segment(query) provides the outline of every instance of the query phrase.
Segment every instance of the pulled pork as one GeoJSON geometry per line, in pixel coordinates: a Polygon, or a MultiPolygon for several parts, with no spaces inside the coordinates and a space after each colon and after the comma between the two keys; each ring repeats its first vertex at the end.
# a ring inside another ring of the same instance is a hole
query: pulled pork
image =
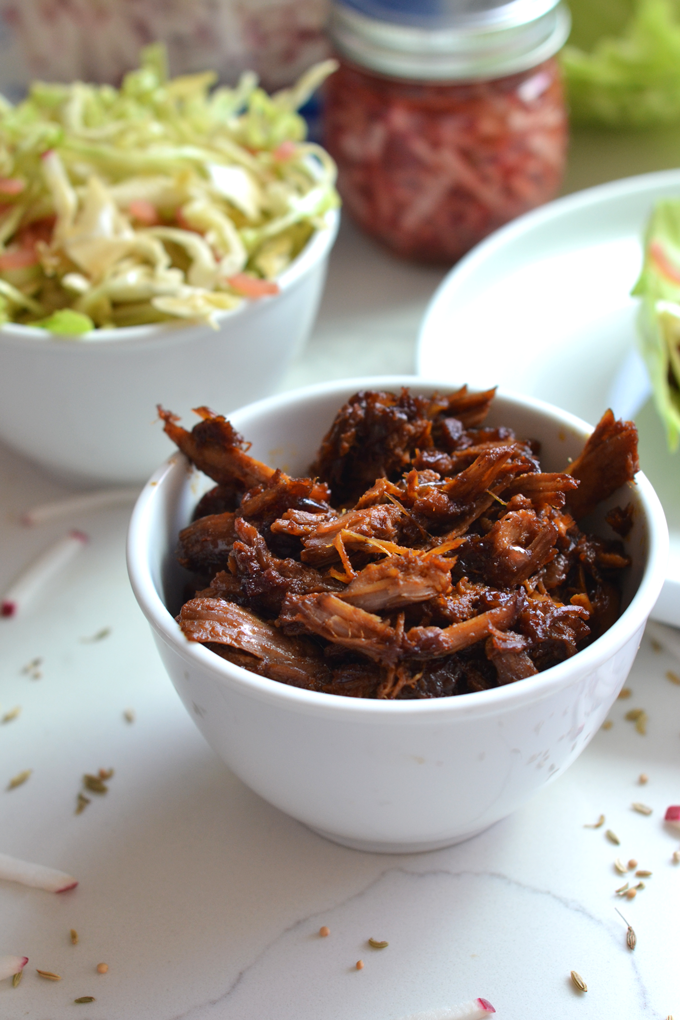
{"type": "MultiPolygon", "coordinates": [[[[464,387],[453,394],[428,397],[378,392],[357,392],[336,415],[306,478],[293,478],[250,457],[247,444],[226,419],[203,407],[196,410],[202,420],[188,433],[173,414],[158,408],[166,432],[190,460],[218,484],[199,501],[193,522],[179,534],[178,561],[193,574],[192,595],[176,617],[187,639],[204,643],[221,656],[262,676],[315,691],[365,698],[422,699],[477,692],[525,679],[575,654],[607,629],[619,615],[621,572],[630,564],[621,542],[585,534],[577,523],[634,476],[638,469],[636,429],[606,412],[578,458],[562,472],[541,472],[538,443],[515,436],[511,429],[483,426],[495,392],[472,393],[464,387]]],[[[610,511],[607,520],[621,536],[632,526],[632,505],[610,511]]]]}

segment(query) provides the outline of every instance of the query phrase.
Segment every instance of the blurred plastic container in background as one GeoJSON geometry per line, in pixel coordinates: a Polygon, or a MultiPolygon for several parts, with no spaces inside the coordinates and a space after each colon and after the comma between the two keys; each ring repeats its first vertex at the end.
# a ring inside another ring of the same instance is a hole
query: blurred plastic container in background
{"type": "Polygon", "coordinates": [[[125,73],[136,67],[140,50],[151,42],[165,42],[173,75],[215,69],[223,82],[233,85],[244,70],[254,70],[268,91],[292,84],[306,68],[327,56],[328,46],[323,32],[328,8],[327,0],[56,0],[0,0],[4,32],[2,91],[21,93],[32,79],[69,82],[78,79],[92,82],[118,84],[125,73]]]}
{"type": "Polygon", "coordinates": [[[346,210],[364,229],[404,257],[451,264],[493,230],[526,211],[553,198],[560,188],[566,155],[567,123],[559,66],[555,56],[569,34],[570,16],[557,0],[336,0],[331,5],[329,35],[342,66],[327,82],[325,98],[325,144],[339,165],[339,188],[346,210]]]}

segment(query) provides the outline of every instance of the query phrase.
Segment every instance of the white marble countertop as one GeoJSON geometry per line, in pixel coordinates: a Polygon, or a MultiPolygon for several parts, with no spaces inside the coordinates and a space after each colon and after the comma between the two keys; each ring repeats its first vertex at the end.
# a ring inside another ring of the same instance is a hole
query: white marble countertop
{"type": "MultiPolygon", "coordinates": [[[[0,725],[0,852],[58,867],[80,879],[78,889],[60,896],[0,881],[0,953],[25,954],[30,958],[20,986],[0,982],[0,1019],[14,1020],[395,1020],[412,1012],[486,996],[502,1020],[596,1020],[680,1017],[678,912],[680,867],[671,862],[680,840],[662,821],[666,806],[680,802],[680,687],[666,677],[680,662],[645,638],[628,683],[633,695],[613,707],[610,730],[601,731],[573,767],[522,810],[468,843],[428,854],[397,856],[364,854],[326,842],[250,793],[209,750],[174,692],[128,584],[123,549],[129,506],[87,514],[28,528],[18,518],[28,506],[69,495],[69,490],[5,448],[0,448],[0,592],[32,557],[74,526],[88,532],[90,543],[22,615],[0,622],[0,719],[20,706],[20,715],[0,725]],[[109,792],[73,814],[83,773],[114,767],[109,792]],[[617,856],[653,873],[632,902],[613,893],[627,880],[613,868],[617,856]],[[644,736],[623,716],[632,707],[644,708],[650,720],[644,736]],[[634,953],[626,947],[626,927],[614,909],[618,906],[638,934],[634,953]],[[577,993],[568,976],[573,968],[586,979],[588,993],[577,993]],[[8,791],[10,778],[32,768],[28,782],[8,791]],[[61,974],[61,982],[42,980],[36,967],[61,974]],[[390,941],[384,951],[369,948],[368,937],[390,941]],[[631,810],[635,800],[654,809],[648,817],[631,810]],[[620,847],[606,840],[606,828],[619,834],[620,847]],[[603,813],[607,822],[599,829],[585,828],[603,813]],[[95,1003],[74,1005],[74,998],[93,995],[95,1003]],[[79,931],[79,945],[70,944],[69,929],[79,931]],[[105,976],[94,970],[101,961],[110,967],[105,976]]],[[[345,224],[333,256],[322,312],[309,349],[284,381],[287,387],[332,377],[412,369],[419,317],[443,273],[395,262],[345,224]]]]}

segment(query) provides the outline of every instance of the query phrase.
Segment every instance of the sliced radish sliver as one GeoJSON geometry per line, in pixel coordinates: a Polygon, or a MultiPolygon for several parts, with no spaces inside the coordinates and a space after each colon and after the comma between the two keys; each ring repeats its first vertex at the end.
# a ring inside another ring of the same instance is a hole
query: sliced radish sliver
{"type": "Polygon", "coordinates": [[[23,970],[28,961],[28,957],[24,956],[8,955],[0,956],[0,981],[12,977],[23,970]]]}
{"type": "Polygon", "coordinates": [[[4,854],[0,854],[0,879],[11,881],[57,893],[69,890],[77,886],[78,882],[75,878],[63,872],[37,864],[14,858],[4,854]]]}

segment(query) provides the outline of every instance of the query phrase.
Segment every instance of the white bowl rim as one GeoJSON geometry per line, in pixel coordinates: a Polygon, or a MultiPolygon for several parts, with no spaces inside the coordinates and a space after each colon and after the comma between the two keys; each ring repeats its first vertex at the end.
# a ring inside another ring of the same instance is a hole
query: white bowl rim
{"type": "MultiPolygon", "coordinates": [[[[647,561],[639,586],[627,608],[609,630],[575,656],[522,681],[483,691],[459,696],[395,701],[357,698],[310,691],[256,675],[219,657],[201,644],[187,641],[159,595],[146,564],[143,524],[152,502],[161,498],[164,480],[177,471],[187,472],[189,461],[177,451],[157,469],[139,496],[130,521],[127,545],[128,571],[132,588],[146,618],[164,642],[221,680],[238,688],[242,694],[268,701],[277,701],[293,710],[315,715],[342,714],[355,721],[398,723],[407,715],[431,723],[443,713],[470,715],[499,713],[519,704],[543,699],[559,688],[568,686],[578,657],[578,670],[571,683],[591,672],[621,649],[629,635],[643,627],[661,589],[668,552],[668,530],[662,506],[650,482],[641,471],[636,476],[638,495],[647,517],[649,537],[647,561]]],[[[238,418],[337,392],[341,400],[349,393],[367,389],[423,388],[430,391],[455,390],[455,385],[422,377],[401,375],[348,378],[293,390],[246,405],[229,416],[238,429],[238,418]]],[[[546,402],[497,387],[497,396],[545,415],[586,438],[594,429],[585,421],[546,402]]]]}
{"type": "MultiPolygon", "coordinates": [[[[67,335],[53,334],[46,330],[16,323],[5,323],[0,328],[0,344],[41,344],[66,351],[95,349],[104,346],[133,345],[137,343],[162,342],[170,337],[181,339],[183,333],[205,324],[192,320],[179,319],[171,322],[90,331],[87,340],[67,335]]],[[[340,208],[333,208],[324,213],[325,226],[317,229],[298,256],[276,279],[282,293],[291,288],[329,253],[337,234],[340,221],[340,208]]],[[[275,294],[252,301],[244,300],[235,308],[216,313],[216,320],[220,323],[235,317],[241,317],[261,305],[277,299],[281,294],[275,294]]]]}

